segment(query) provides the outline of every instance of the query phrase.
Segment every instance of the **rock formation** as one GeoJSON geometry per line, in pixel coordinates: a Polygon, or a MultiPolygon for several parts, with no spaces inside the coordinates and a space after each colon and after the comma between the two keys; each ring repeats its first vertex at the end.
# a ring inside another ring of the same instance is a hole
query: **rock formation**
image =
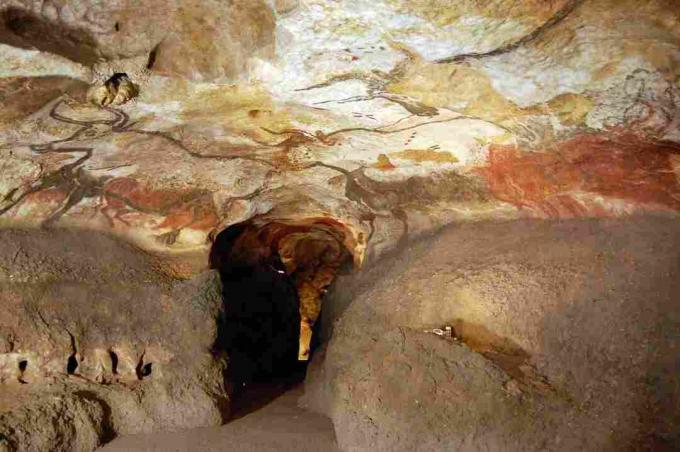
{"type": "Polygon", "coordinates": [[[307,1],[219,0],[127,1],[0,0],[0,381],[0,444],[11,450],[89,450],[118,434],[219,424],[228,414],[230,388],[222,377],[230,357],[217,346],[224,294],[209,257],[226,231],[252,231],[227,243],[245,243],[243,261],[273,255],[297,290],[307,347],[313,324],[341,322],[311,362],[310,385],[327,380],[331,389],[310,391],[310,401],[333,417],[341,446],[349,449],[410,447],[427,436],[441,440],[421,447],[494,448],[503,441],[516,450],[678,446],[677,413],[666,404],[677,400],[664,360],[675,353],[669,334],[676,324],[641,311],[644,288],[654,312],[670,312],[678,250],[672,238],[680,209],[680,11],[676,0],[530,0],[379,0],[307,1]],[[412,292],[396,275],[376,277],[388,255],[448,226],[453,228],[434,240],[443,248],[459,248],[456,262],[406,254],[404,267],[435,268],[454,282],[427,274],[412,292]],[[400,414],[392,385],[408,378],[426,397],[400,414]],[[600,328],[611,328],[612,341],[590,351],[583,341],[600,328]],[[460,338],[457,344],[419,331],[449,324],[460,338]],[[521,371],[496,357],[495,337],[521,371]],[[614,401],[607,383],[631,394],[627,402],[614,401]],[[592,294],[623,310],[583,304],[592,294]],[[380,293],[373,307],[362,291],[374,283],[380,293]],[[337,292],[344,287],[358,298],[349,308],[337,292]],[[620,264],[632,271],[628,300],[620,264]],[[534,252],[514,255],[495,240],[534,252]],[[355,350],[368,353],[365,363],[349,363],[355,350]],[[577,238],[572,252],[559,247],[570,234],[577,238]],[[670,243],[657,252],[661,267],[649,256],[656,243],[670,243]],[[375,326],[366,325],[366,312],[380,311],[375,326]],[[590,275],[600,275],[607,285],[595,289],[590,275]],[[455,372],[466,384],[440,380],[455,372]],[[387,397],[369,410],[361,401],[387,397]],[[543,259],[538,244],[558,251],[543,259]],[[403,427],[410,422],[420,427],[409,437],[403,427]],[[367,371],[358,387],[347,380],[367,371]],[[635,419],[642,406],[655,415],[635,419]],[[488,237],[483,243],[474,237],[477,227],[488,237]],[[641,356],[631,343],[653,350],[641,356]],[[585,328],[572,336],[577,318],[585,328]],[[520,319],[508,314],[530,308],[520,319]],[[409,303],[422,295],[420,308],[409,303]]]}
{"type": "Polygon", "coordinates": [[[10,450],[91,450],[116,435],[219,424],[227,414],[228,398],[222,375],[225,359],[210,353],[218,334],[216,320],[221,308],[222,300],[219,277],[212,271],[190,281],[175,281],[157,270],[155,259],[118,240],[88,232],[9,230],[0,233],[0,294],[3,304],[0,368],[3,408],[0,418],[0,434],[10,450]]]}
{"type": "Polygon", "coordinates": [[[142,3],[132,0],[106,2],[50,0],[39,1],[3,0],[0,4],[0,42],[14,46],[54,53],[86,66],[94,66],[102,62],[110,63],[142,56],[148,68],[157,72],[207,82],[229,81],[239,78],[246,69],[248,59],[253,56],[268,58],[273,56],[274,44],[274,13],[264,0],[209,1],[205,0],[148,1],[142,3]]]}
{"type": "Polygon", "coordinates": [[[671,450],[680,441],[677,408],[680,399],[675,368],[680,344],[671,338],[680,327],[680,265],[680,227],[676,219],[635,217],[622,220],[601,219],[556,221],[521,221],[448,228],[434,239],[420,241],[395,258],[387,259],[361,282],[342,277],[327,303],[344,307],[351,296],[352,302],[341,315],[331,315],[332,337],[322,359],[316,359],[307,380],[307,404],[331,416],[342,450],[671,450]],[[446,325],[452,326],[453,338],[431,334],[446,325]]]}

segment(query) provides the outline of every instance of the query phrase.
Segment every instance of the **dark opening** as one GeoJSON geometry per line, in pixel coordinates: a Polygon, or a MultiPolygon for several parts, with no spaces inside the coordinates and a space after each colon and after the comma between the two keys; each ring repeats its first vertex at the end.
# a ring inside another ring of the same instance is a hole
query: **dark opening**
{"type": "Polygon", "coordinates": [[[283,272],[283,266],[277,256],[256,255],[262,250],[253,249],[251,255],[244,255],[233,248],[244,229],[241,225],[226,230],[217,237],[211,258],[213,267],[219,270],[223,285],[223,308],[216,347],[225,351],[229,359],[227,376],[235,391],[250,383],[271,381],[287,377],[299,370],[297,359],[300,317],[297,293],[290,277],[283,272]]]}
{"type": "Polygon", "coordinates": [[[137,376],[140,381],[147,377],[151,375],[152,371],[152,363],[145,363],[144,360],[144,353],[140,358],[135,370],[137,376]]]}
{"type": "MultiPolygon", "coordinates": [[[[223,286],[223,307],[218,330],[218,338],[215,344],[216,352],[224,352],[229,359],[225,377],[232,393],[232,411],[237,418],[267,403],[304,379],[308,361],[299,361],[301,314],[299,292],[302,265],[291,262],[295,257],[280,254],[287,237],[295,237],[295,243],[308,241],[309,227],[292,226],[268,223],[263,225],[239,224],[226,229],[215,238],[210,257],[210,267],[219,270],[223,286]]],[[[312,346],[318,340],[321,322],[316,322],[314,326],[312,346]]],[[[335,237],[329,236],[336,248],[341,248],[335,237]]]]}
{"type": "Polygon", "coordinates": [[[139,372],[142,378],[150,376],[152,372],[152,363],[145,363],[141,368],[139,372]]]}
{"type": "Polygon", "coordinates": [[[117,89],[120,85],[123,80],[128,79],[128,75],[125,73],[114,73],[106,82],[106,84],[112,86],[117,89]]]}
{"type": "Polygon", "coordinates": [[[66,370],[68,375],[73,375],[75,372],[78,366],[78,361],[74,352],[74,354],[70,355],[67,361],[67,363],[66,370]]]}
{"type": "Polygon", "coordinates": [[[110,350],[109,353],[111,361],[112,372],[114,375],[118,373],[117,371],[118,363],[118,357],[116,353],[112,350],[110,350]]]}
{"type": "Polygon", "coordinates": [[[158,52],[158,46],[157,44],[150,52],[148,58],[146,67],[150,70],[154,67],[157,58],[158,52]]]}
{"type": "Polygon", "coordinates": [[[19,361],[18,366],[20,373],[18,380],[21,384],[27,384],[28,382],[24,379],[24,374],[27,369],[28,365],[28,361],[26,360],[23,360],[19,361]]]}

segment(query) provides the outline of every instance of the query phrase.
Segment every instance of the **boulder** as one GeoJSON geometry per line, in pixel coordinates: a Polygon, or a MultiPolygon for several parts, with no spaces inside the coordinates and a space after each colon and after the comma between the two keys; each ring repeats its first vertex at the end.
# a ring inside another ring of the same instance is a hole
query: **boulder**
{"type": "Polygon", "coordinates": [[[525,221],[450,228],[433,239],[414,244],[395,259],[386,260],[353,282],[342,280],[326,305],[336,306],[326,324],[335,324],[325,353],[315,358],[307,380],[306,403],[332,417],[340,446],[343,450],[675,450],[680,444],[677,409],[679,399],[677,369],[678,342],[669,339],[680,326],[678,262],[680,247],[677,221],[660,218],[631,218],[624,220],[525,221]],[[452,327],[451,337],[446,336],[446,325],[452,327]]]}
{"type": "Polygon", "coordinates": [[[48,0],[37,2],[2,0],[0,4],[0,42],[17,47],[32,48],[59,55],[88,66],[94,65],[101,61],[112,61],[142,56],[148,67],[165,74],[203,81],[227,81],[236,79],[246,71],[250,57],[271,58],[274,54],[274,12],[265,0],[175,0],[170,2],[157,0],[142,3],[131,0],[108,2],[48,0]]]}
{"type": "Polygon", "coordinates": [[[45,450],[45,444],[52,450],[88,450],[118,434],[130,434],[162,429],[170,430],[220,424],[228,413],[228,397],[223,379],[224,359],[212,352],[217,333],[216,319],[221,308],[221,284],[216,272],[208,272],[188,281],[175,280],[159,272],[152,258],[117,240],[97,234],[56,231],[51,232],[4,230],[0,236],[0,296],[4,308],[0,316],[0,384],[5,395],[0,404],[0,434],[17,450],[45,450]],[[31,428],[26,419],[40,427],[31,428]]]}

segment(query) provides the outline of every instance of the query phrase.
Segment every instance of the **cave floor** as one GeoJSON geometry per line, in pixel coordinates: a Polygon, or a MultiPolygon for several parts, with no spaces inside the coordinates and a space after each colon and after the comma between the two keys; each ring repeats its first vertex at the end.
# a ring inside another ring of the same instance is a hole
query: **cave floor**
{"type": "Polygon", "coordinates": [[[333,425],[327,417],[306,410],[298,406],[298,399],[303,395],[303,386],[298,386],[287,391],[264,406],[254,411],[246,407],[247,414],[242,415],[236,412],[232,421],[220,427],[201,428],[169,433],[160,433],[128,436],[116,439],[99,450],[100,452],[133,451],[193,452],[214,451],[296,451],[300,452],[322,450],[326,452],[338,451],[333,425]]]}

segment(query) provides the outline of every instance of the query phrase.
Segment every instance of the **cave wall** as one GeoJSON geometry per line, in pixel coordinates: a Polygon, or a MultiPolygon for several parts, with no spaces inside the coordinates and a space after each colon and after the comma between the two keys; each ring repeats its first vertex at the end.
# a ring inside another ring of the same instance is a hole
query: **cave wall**
{"type": "Polygon", "coordinates": [[[98,233],[75,231],[3,230],[0,234],[0,294],[3,310],[0,322],[0,443],[12,450],[91,450],[117,435],[206,426],[220,424],[228,415],[229,396],[223,380],[226,357],[214,353],[213,347],[217,337],[217,318],[222,307],[221,282],[216,272],[206,273],[190,281],[178,281],[159,271],[156,259],[121,241],[98,233]]]}
{"type": "Polygon", "coordinates": [[[155,1],[119,1],[106,2],[45,0],[36,2],[32,1],[3,0],[0,4],[0,43],[27,49],[35,49],[64,57],[72,61],[91,67],[103,62],[142,57],[154,72],[200,81],[231,81],[239,78],[247,70],[247,60],[255,55],[267,59],[274,55],[274,12],[267,2],[255,0],[225,2],[206,0],[155,1]]]}
{"type": "Polygon", "coordinates": [[[334,325],[327,345],[310,366],[303,404],[332,417],[342,450],[674,450],[680,443],[677,372],[679,310],[679,227],[676,219],[636,217],[624,220],[523,221],[448,228],[435,236],[416,242],[372,269],[338,283],[344,288],[330,293],[327,305],[346,307],[326,319],[334,325]],[[447,325],[453,328],[451,338],[441,333],[447,325]]]}
{"type": "Polygon", "coordinates": [[[70,60],[46,44],[64,41],[86,55],[76,39],[37,35],[30,46],[4,40],[1,63],[3,110],[0,193],[0,220],[5,224],[31,226],[62,225],[113,232],[149,250],[179,257],[178,274],[190,275],[203,267],[213,237],[227,226],[252,219],[299,221],[327,218],[349,230],[356,262],[374,259],[403,241],[454,222],[530,217],[549,218],[619,216],[647,212],[677,212],[679,62],[677,5],[671,0],[639,2],[592,0],[537,2],[472,1],[307,2],[303,5],[253,2],[151,4],[143,16],[125,1],[107,4],[5,1],[0,7],[90,33],[101,62],[70,60]],[[86,103],[81,89],[67,81],[100,82],[114,72],[125,72],[139,89],[138,98],[108,111],[86,103]],[[15,87],[29,87],[34,94],[25,97],[15,87]],[[195,38],[173,41],[184,32],[195,38]],[[165,43],[173,56],[164,59],[165,43]]]}
{"type": "MultiPolygon", "coordinates": [[[[446,226],[500,221],[629,218],[640,215],[677,219],[680,208],[680,10],[676,0],[553,0],[549,1],[467,0],[245,1],[190,0],[134,2],[0,0],[0,228],[8,234],[69,242],[64,234],[100,234],[135,249],[125,256],[151,256],[135,263],[129,282],[109,273],[110,254],[98,251],[101,244],[78,248],[83,256],[100,256],[89,273],[72,261],[63,268],[81,270],[63,273],[51,260],[40,261],[40,246],[21,241],[29,267],[22,267],[22,253],[5,258],[0,338],[21,334],[28,360],[26,379],[62,372],[74,346],[63,329],[83,328],[73,335],[77,350],[102,365],[88,368],[89,358],[77,368],[97,396],[78,396],[50,407],[48,412],[78,413],[78,420],[107,416],[101,392],[108,389],[96,379],[109,378],[108,348],[120,349],[120,362],[139,362],[143,349],[154,355],[153,376],[141,385],[156,386],[155,376],[168,374],[168,383],[193,352],[205,355],[208,383],[188,383],[202,409],[177,421],[140,413],[138,425],[151,429],[222,422],[217,407],[225,398],[217,379],[222,360],[205,354],[213,329],[192,337],[187,332],[209,322],[215,312],[188,315],[174,287],[207,271],[214,239],[230,226],[250,222],[305,226],[325,224],[340,232],[355,268],[380,269],[382,257],[446,226]],[[124,73],[133,88],[120,106],[90,102],[112,75],[124,73]],[[19,319],[37,326],[33,334],[17,327],[19,319]],[[39,317],[43,307],[51,313],[46,326],[39,317]],[[7,279],[17,271],[26,280],[7,279]]],[[[2,377],[17,383],[22,359],[3,339],[2,377]]],[[[99,421],[87,422],[87,447],[112,433],[99,421]]],[[[535,339],[515,332],[511,319],[504,319],[503,332],[525,348],[535,339]]],[[[457,350],[489,372],[491,381],[505,383],[504,376],[476,355],[457,350]]],[[[327,314],[330,319],[349,307],[349,295],[337,295],[327,314]]],[[[418,337],[412,353],[442,344],[418,337]]],[[[494,324],[483,305],[474,322],[494,324]]],[[[48,255],[59,260],[70,251],[54,248],[48,255]]],[[[80,379],[66,376],[66,393],[80,379]]],[[[5,417],[2,426],[23,423],[5,417]]],[[[160,382],[163,394],[175,394],[160,382]]]]}

